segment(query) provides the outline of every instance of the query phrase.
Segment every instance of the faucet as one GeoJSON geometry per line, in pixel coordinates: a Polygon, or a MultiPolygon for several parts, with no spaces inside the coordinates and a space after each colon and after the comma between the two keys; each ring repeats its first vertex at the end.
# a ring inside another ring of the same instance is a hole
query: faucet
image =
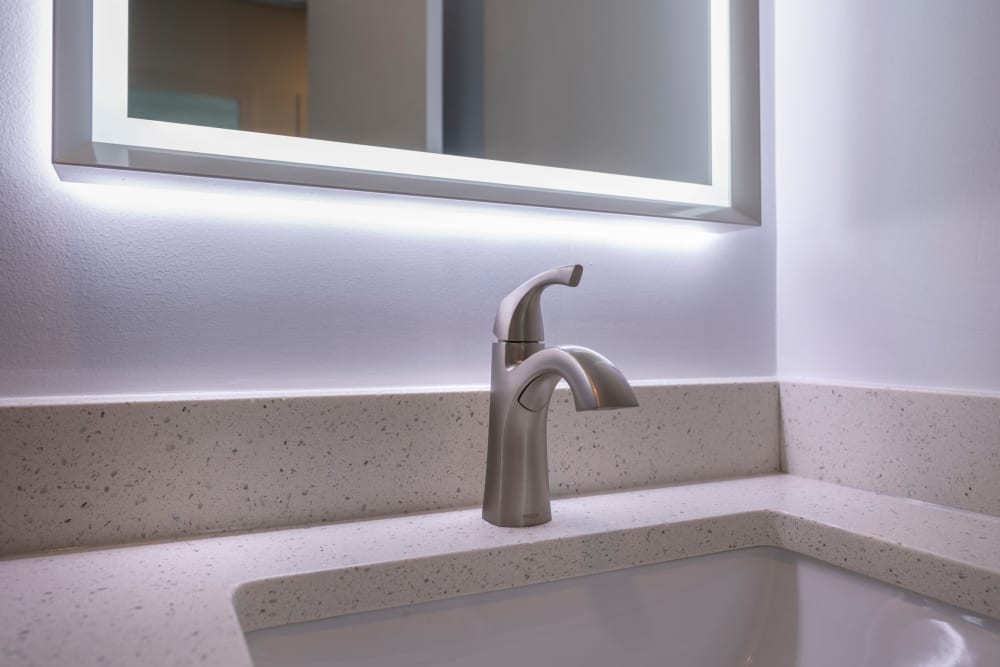
{"type": "Polygon", "coordinates": [[[583,268],[580,264],[552,269],[534,276],[509,293],[499,304],[494,325],[497,342],[493,343],[487,465],[482,518],[494,525],[508,527],[524,527],[545,523],[551,520],[547,456],[546,428],[549,404],[557,383],[564,378],[571,389],[577,411],[634,407],[639,404],[625,377],[608,359],[588,348],[573,346],[545,347],[540,298],[545,287],[559,284],[574,287],[579,283],[583,268]]]}

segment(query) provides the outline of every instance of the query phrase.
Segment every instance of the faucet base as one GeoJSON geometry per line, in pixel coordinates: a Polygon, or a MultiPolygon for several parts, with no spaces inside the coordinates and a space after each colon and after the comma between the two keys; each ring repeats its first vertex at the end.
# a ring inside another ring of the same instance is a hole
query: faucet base
{"type": "MultiPolygon", "coordinates": [[[[495,525],[506,527],[523,527],[541,524],[551,520],[546,439],[548,399],[542,410],[529,410],[518,401],[518,397],[523,391],[522,383],[510,382],[510,377],[495,378],[490,400],[490,417],[487,468],[483,508],[483,519],[495,525]]],[[[494,343],[494,367],[499,369],[498,373],[508,374],[504,361],[511,347],[528,349],[519,351],[530,354],[543,347],[539,344],[513,345],[494,343]]]]}
{"type": "Polygon", "coordinates": [[[521,514],[520,517],[503,516],[498,512],[489,512],[484,508],[483,515],[483,519],[490,524],[500,527],[527,527],[545,524],[551,521],[551,511],[521,514]]]}

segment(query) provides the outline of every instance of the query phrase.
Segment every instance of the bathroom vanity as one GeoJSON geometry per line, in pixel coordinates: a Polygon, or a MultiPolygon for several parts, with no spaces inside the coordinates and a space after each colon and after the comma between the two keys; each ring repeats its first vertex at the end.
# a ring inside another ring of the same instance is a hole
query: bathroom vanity
{"type": "MultiPolygon", "coordinates": [[[[882,495],[788,475],[754,477],[553,500],[553,522],[532,528],[502,529],[483,522],[479,508],[339,524],[30,557],[0,562],[4,593],[0,624],[5,665],[213,664],[251,667],[253,663],[243,633],[346,614],[413,604],[761,546],[774,546],[896,585],[967,611],[970,623],[1000,616],[1000,553],[996,548],[1000,519],[882,495]]],[[[981,637],[995,651],[1000,650],[994,622],[983,620],[981,637]]],[[[738,603],[715,590],[711,602],[722,614],[738,603]]],[[[973,662],[955,664],[994,665],[1000,652],[973,662]]],[[[783,664],[808,667],[814,663],[789,661],[783,664]]],[[[812,638],[802,637],[800,646],[809,646],[812,638]]]]}

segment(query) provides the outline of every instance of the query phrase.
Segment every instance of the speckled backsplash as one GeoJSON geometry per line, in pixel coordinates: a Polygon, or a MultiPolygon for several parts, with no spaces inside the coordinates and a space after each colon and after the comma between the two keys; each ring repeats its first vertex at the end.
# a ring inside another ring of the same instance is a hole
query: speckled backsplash
{"type": "MultiPolygon", "coordinates": [[[[73,546],[95,546],[227,531],[317,523],[476,505],[480,503],[485,467],[489,393],[459,393],[135,403],[0,408],[0,556],[73,546]]],[[[640,408],[606,412],[575,413],[568,390],[557,390],[549,418],[550,483],[556,496],[778,471],[778,386],[774,381],[637,387],[640,408]]]]}
{"type": "Polygon", "coordinates": [[[781,382],[780,388],[782,421],[782,469],[789,473],[892,495],[922,500],[1000,517],[1000,397],[936,392],[822,385],[781,382]]]}

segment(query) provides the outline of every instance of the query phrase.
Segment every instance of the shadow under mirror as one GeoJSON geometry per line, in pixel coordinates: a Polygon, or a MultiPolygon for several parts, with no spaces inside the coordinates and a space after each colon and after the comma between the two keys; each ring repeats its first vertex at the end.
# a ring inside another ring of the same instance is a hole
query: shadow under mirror
{"type": "Polygon", "coordinates": [[[129,117],[387,147],[702,184],[712,184],[710,0],[238,0],[129,0],[129,117]]]}

